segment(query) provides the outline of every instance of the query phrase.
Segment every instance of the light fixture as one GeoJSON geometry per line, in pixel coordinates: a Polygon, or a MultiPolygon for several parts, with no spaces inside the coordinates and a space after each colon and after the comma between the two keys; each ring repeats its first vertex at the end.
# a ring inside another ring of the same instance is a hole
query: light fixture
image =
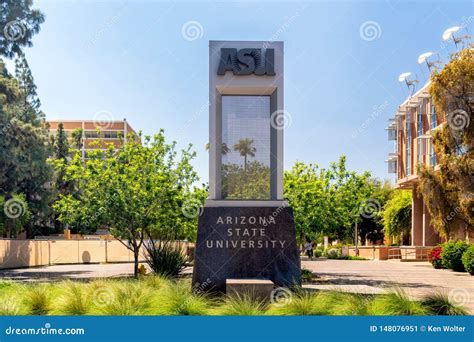
{"type": "Polygon", "coordinates": [[[445,41],[450,40],[448,39],[452,38],[457,48],[459,43],[463,43],[463,47],[464,46],[464,42],[463,41],[470,38],[470,35],[464,35],[456,37],[454,34],[458,32],[461,28],[460,26],[454,26],[444,31],[443,36],[442,34],[442,39],[445,41]]]}
{"type": "Polygon", "coordinates": [[[436,65],[441,63],[440,59],[439,58],[439,53],[438,55],[438,59],[436,60],[430,61],[429,59],[435,54],[432,52],[428,52],[421,54],[418,58],[418,64],[421,64],[426,63],[427,66],[430,71],[431,71],[432,67],[436,66],[436,65]]]}
{"type": "Polygon", "coordinates": [[[412,73],[410,72],[406,72],[399,75],[398,80],[400,82],[405,82],[406,85],[409,90],[411,90],[411,95],[413,95],[416,85],[416,83],[420,83],[415,74],[415,77],[411,77],[412,75],[412,73]]]}

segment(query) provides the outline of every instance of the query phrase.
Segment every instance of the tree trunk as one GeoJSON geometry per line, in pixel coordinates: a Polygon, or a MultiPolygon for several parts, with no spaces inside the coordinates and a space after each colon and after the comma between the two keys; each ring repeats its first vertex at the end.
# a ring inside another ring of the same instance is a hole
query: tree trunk
{"type": "Polygon", "coordinates": [[[139,255],[139,248],[134,246],[134,252],[133,250],[134,256],[134,277],[137,278],[138,278],[138,273],[139,255]]]}

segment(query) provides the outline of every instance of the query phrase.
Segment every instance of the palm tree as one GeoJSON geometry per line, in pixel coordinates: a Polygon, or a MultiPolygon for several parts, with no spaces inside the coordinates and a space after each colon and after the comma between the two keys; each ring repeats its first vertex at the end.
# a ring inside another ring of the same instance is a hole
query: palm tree
{"type": "Polygon", "coordinates": [[[82,148],[82,144],[83,130],[80,128],[76,128],[71,134],[73,142],[75,146],[78,150],[81,150],[82,148]]]}
{"type": "Polygon", "coordinates": [[[251,139],[240,139],[238,143],[234,145],[234,150],[239,152],[242,157],[243,155],[244,159],[244,169],[246,169],[247,161],[247,156],[255,157],[256,149],[253,145],[254,141],[251,139]]]}
{"type": "MultiPolygon", "coordinates": [[[[226,143],[222,143],[221,149],[221,153],[222,155],[226,155],[226,154],[231,151],[230,150],[227,145],[226,143]]],[[[207,152],[209,149],[209,143],[206,143],[205,148],[207,152]]]]}

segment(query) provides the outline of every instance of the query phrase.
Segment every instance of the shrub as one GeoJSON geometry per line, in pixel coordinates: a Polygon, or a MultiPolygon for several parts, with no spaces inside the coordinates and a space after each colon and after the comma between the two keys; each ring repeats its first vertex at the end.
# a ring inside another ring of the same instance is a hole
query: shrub
{"type": "Polygon", "coordinates": [[[36,285],[28,286],[26,290],[27,294],[25,300],[25,305],[27,308],[29,314],[34,315],[46,315],[51,311],[51,306],[50,289],[45,285],[38,285],[34,284],[36,285]]]}
{"type": "Polygon", "coordinates": [[[334,248],[329,248],[327,252],[327,258],[332,259],[337,259],[340,255],[340,253],[338,249],[334,248]]]}
{"type": "Polygon", "coordinates": [[[323,249],[321,248],[318,248],[314,249],[314,257],[318,258],[322,256],[323,254],[323,249]]]}
{"type": "Polygon", "coordinates": [[[367,315],[367,310],[368,300],[366,296],[340,291],[330,291],[326,292],[321,292],[318,296],[319,305],[324,306],[325,310],[331,315],[367,315]]]}
{"type": "Polygon", "coordinates": [[[443,266],[454,271],[461,272],[465,271],[464,266],[462,262],[462,257],[463,253],[467,250],[469,246],[466,242],[462,241],[449,241],[443,245],[441,255],[443,266]]]}
{"type": "Polygon", "coordinates": [[[216,314],[221,315],[244,315],[248,316],[257,315],[261,315],[265,314],[266,306],[264,302],[255,298],[255,297],[250,294],[240,294],[236,293],[230,295],[226,297],[222,305],[219,306],[215,311],[216,314]]]}
{"type": "Polygon", "coordinates": [[[106,315],[140,315],[149,314],[152,306],[152,299],[151,294],[148,288],[142,284],[129,281],[120,281],[112,284],[108,287],[103,288],[102,291],[95,291],[95,294],[92,300],[97,307],[99,312],[106,315]]]}
{"type": "Polygon", "coordinates": [[[462,262],[465,269],[468,272],[472,275],[474,275],[474,246],[472,243],[465,251],[462,256],[462,262]]]}
{"type": "Polygon", "coordinates": [[[425,315],[427,310],[422,306],[420,302],[410,300],[406,292],[401,289],[394,289],[393,291],[382,295],[375,296],[371,303],[369,303],[367,311],[369,315],[425,315]]]}
{"type": "Polygon", "coordinates": [[[301,280],[304,282],[310,282],[313,278],[313,272],[307,269],[302,269],[301,272],[301,280]]]}
{"type": "Polygon", "coordinates": [[[84,288],[84,284],[76,283],[69,281],[60,284],[64,287],[64,293],[59,299],[56,309],[57,312],[61,314],[73,316],[74,315],[86,315],[91,307],[91,299],[88,292],[86,292],[84,288]]]}
{"type": "Polygon", "coordinates": [[[172,282],[158,294],[157,303],[155,303],[156,309],[156,314],[167,315],[205,315],[207,314],[212,302],[205,294],[197,293],[193,293],[191,290],[191,285],[187,282],[181,281],[179,282],[172,282]]]}
{"type": "Polygon", "coordinates": [[[430,314],[437,315],[467,315],[468,313],[466,309],[460,306],[450,302],[449,297],[444,293],[438,292],[427,296],[422,300],[421,304],[427,309],[430,314]]]}
{"type": "Polygon", "coordinates": [[[19,315],[20,313],[19,307],[16,298],[3,298],[0,302],[0,316],[8,316],[19,315]]]}
{"type": "Polygon", "coordinates": [[[280,303],[271,304],[267,313],[271,315],[324,315],[328,314],[327,309],[321,306],[318,300],[318,295],[315,293],[311,293],[307,291],[302,290],[296,293],[287,292],[292,294],[280,303]]]}
{"type": "Polygon", "coordinates": [[[438,269],[443,268],[442,257],[441,259],[442,247],[440,246],[438,246],[434,248],[429,252],[428,257],[429,260],[435,269],[438,269]]]}
{"type": "Polygon", "coordinates": [[[153,243],[145,244],[145,251],[146,249],[145,257],[147,263],[154,273],[161,275],[174,277],[178,275],[185,266],[186,262],[186,258],[182,252],[180,246],[175,246],[168,242],[161,242],[156,244],[152,242],[153,243]]]}

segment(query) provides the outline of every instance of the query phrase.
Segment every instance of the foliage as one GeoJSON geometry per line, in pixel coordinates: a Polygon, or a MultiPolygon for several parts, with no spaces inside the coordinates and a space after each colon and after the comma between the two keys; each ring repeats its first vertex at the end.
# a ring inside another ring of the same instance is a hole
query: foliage
{"type": "Polygon", "coordinates": [[[432,315],[464,315],[467,309],[450,302],[446,295],[440,295],[436,292],[418,301],[410,300],[403,291],[397,290],[393,293],[370,296],[339,291],[310,291],[299,288],[294,292],[287,291],[288,295],[281,301],[267,305],[247,295],[238,295],[225,296],[219,299],[213,299],[201,293],[193,293],[189,279],[174,281],[156,276],[143,276],[138,279],[123,278],[98,279],[89,283],[78,281],[65,281],[48,284],[35,283],[24,285],[10,281],[0,281],[0,315],[29,315],[33,313],[44,315],[237,315],[265,314],[276,315],[417,315],[421,313],[432,315]]]}
{"type": "Polygon", "coordinates": [[[340,252],[339,249],[335,248],[329,248],[326,253],[325,253],[328,259],[336,259],[340,256],[340,252]]]}
{"type": "Polygon", "coordinates": [[[471,244],[465,251],[462,256],[462,262],[465,269],[468,272],[472,275],[474,275],[474,244],[471,244]]]}
{"type": "Polygon", "coordinates": [[[436,292],[429,295],[424,298],[421,303],[427,310],[429,314],[436,315],[468,315],[468,311],[464,308],[454,303],[450,302],[449,297],[446,293],[440,292],[436,292]]]}
{"type": "Polygon", "coordinates": [[[59,298],[56,311],[61,314],[73,316],[78,315],[85,315],[89,312],[92,305],[92,299],[86,288],[77,283],[70,281],[68,281],[63,284],[64,288],[64,294],[59,298]]]}
{"type": "Polygon", "coordinates": [[[420,302],[410,300],[410,299],[404,290],[398,288],[388,293],[377,296],[374,299],[369,305],[367,311],[369,315],[425,315],[427,310],[422,306],[420,302]]]}
{"type": "Polygon", "coordinates": [[[270,199],[270,168],[257,161],[253,161],[249,162],[246,162],[245,166],[234,164],[222,164],[222,183],[221,188],[223,198],[230,199],[270,199]]]}
{"type": "Polygon", "coordinates": [[[155,274],[166,276],[176,277],[185,266],[186,262],[186,258],[184,255],[180,245],[174,245],[173,242],[166,241],[155,243],[153,240],[148,243],[145,243],[144,246],[146,251],[145,255],[146,261],[155,274]]]}
{"type": "Polygon", "coordinates": [[[27,307],[30,315],[45,315],[49,313],[51,309],[51,299],[50,290],[47,285],[40,285],[38,286],[29,287],[28,290],[25,302],[25,304],[27,307]]]}
{"type": "Polygon", "coordinates": [[[0,236],[4,236],[8,237],[15,238],[22,229],[26,223],[30,221],[32,215],[29,209],[28,203],[24,194],[17,194],[13,193],[9,199],[6,199],[4,195],[0,195],[0,236]]]}
{"type": "Polygon", "coordinates": [[[164,315],[204,315],[208,313],[212,302],[205,294],[192,292],[190,284],[186,282],[180,282],[176,283],[170,283],[160,294],[159,302],[157,304],[157,313],[164,315]]]}
{"type": "Polygon", "coordinates": [[[148,314],[152,307],[152,297],[149,288],[138,282],[123,281],[123,282],[114,284],[109,291],[111,290],[109,299],[104,302],[99,309],[100,312],[106,315],[128,315],[126,316],[135,315],[141,315],[148,314]]]}
{"type": "Polygon", "coordinates": [[[299,242],[304,242],[308,238],[314,241],[325,235],[335,239],[352,239],[354,223],[360,220],[360,207],[373,193],[374,188],[370,181],[369,172],[361,175],[346,169],[346,159],[343,155],[337,163],[332,163],[330,169],[322,169],[316,165],[297,162],[290,171],[286,171],[284,177],[284,195],[293,210],[299,242]]]}
{"type": "Polygon", "coordinates": [[[253,145],[254,141],[251,139],[240,139],[238,143],[234,145],[234,151],[239,151],[240,155],[244,157],[244,167],[246,170],[247,164],[247,160],[248,156],[255,157],[256,149],[253,145]]]}
{"type": "Polygon", "coordinates": [[[31,213],[31,219],[26,226],[27,238],[36,235],[33,231],[33,222],[40,223],[48,220],[49,202],[49,190],[45,186],[51,178],[51,169],[46,160],[51,151],[48,141],[48,131],[44,124],[44,114],[39,110],[40,105],[32,75],[25,57],[20,51],[15,62],[15,78],[6,70],[4,62],[0,59],[0,195],[10,198],[15,194],[23,194],[28,205],[28,209],[31,213]]]}
{"type": "Polygon", "coordinates": [[[20,1],[16,0],[3,0],[0,13],[0,26],[2,29],[0,33],[2,37],[0,40],[0,55],[4,56],[9,58],[22,51],[22,47],[32,47],[32,37],[40,31],[40,26],[44,21],[44,15],[38,10],[32,8],[32,0],[24,0],[20,1]]]}
{"type": "Polygon", "coordinates": [[[323,315],[328,314],[328,310],[320,305],[321,303],[318,299],[318,295],[307,291],[298,291],[291,296],[288,300],[286,300],[282,303],[275,303],[271,305],[268,310],[268,314],[273,315],[323,315]]]}
{"type": "Polygon", "coordinates": [[[469,248],[469,244],[464,241],[457,240],[459,241],[449,241],[443,245],[441,255],[443,266],[454,271],[461,272],[465,272],[464,266],[462,260],[463,253],[469,248]]]}
{"type": "Polygon", "coordinates": [[[443,265],[441,256],[442,250],[442,246],[438,246],[432,249],[431,249],[428,255],[428,259],[435,269],[443,268],[443,265]]]}
{"type": "Polygon", "coordinates": [[[474,50],[467,48],[453,56],[441,71],[432,75],[430,91],[439,122],[446,118],[446,123],[434,130],[432,140],[436,154],[439,170],[435,171],[431,167],[421,166],[419,172],[419,190],[422,194],[431,217],[431,222],[437,231],[444,237],[449,239],[459,227],[465,226],[467,230],[472,230],[474,226],[474,183],[471,178],[474,171],[474,115],[472,103],[472,95],[474,91],[474,50]]]}
{"type": "Polygon", "coordinates": [[[222,315],[229,315],[233,316],[242,315],[248,316],[263,315],[266,309],[266,304],[261,300],[256,299],[252,294],[241,294],[235,293],[225,297],[224,301],[214,310],[215,314],[222,315]]]}
{"type": "Polygon", "coordinates": [[[307,269],[303,269],[305,268],[301,269],[301,280],[304,282],[311,282],[314,276],[312,271],[307,269]]]}
{"type": "Polygon", "coordinates": [[[135,264],[133,273],[138,276],[138,257],[145,238],[164,240],[184,239],[190,230],[195,229],[201,203],[196,194],[201,196],[202,192],[192,190],[192,184],[199,178],[189,162],[196,156],[189,147],[178,154],[175,143],[169,144],[165,141],[164,132],[160,131],[153,140],[147,136],[141,142],[141,136],[130,135],[119,150],[110,145],[106,151],[98,150],[91,152],[87,161],[83,162],[79,154],[75,154],[71,162],[65,167],[67,179],[75,182],[80,190],[79,196],[61,195],[53,207],[59,215],[59,220],[83,231],[93,231],[99,227],[107,226],[111,234],[133,252],[135,264]]]}
{"type": "Polygon", "coordinates": [[[411,191],[401,190],[394,192],[393,196],[388,200],[383,209],[382,214],[382,221],[384,225],[384,230],[386,235],[392,237],[409,234],[411,227],[412,198],[411,191]]]}

